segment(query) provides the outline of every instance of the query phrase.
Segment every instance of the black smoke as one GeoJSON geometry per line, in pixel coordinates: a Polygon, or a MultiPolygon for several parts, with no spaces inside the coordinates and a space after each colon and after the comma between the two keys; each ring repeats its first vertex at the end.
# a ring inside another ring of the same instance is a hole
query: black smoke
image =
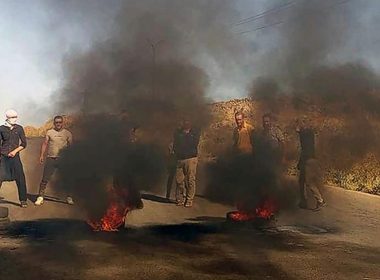
{"type": "MultiPolygon", "coordinates": [[[[140,143],[131,141],[132,124],[125,121],[118,116],[99,114],[82,116],[75,124],[75,131],[79,132],[74,144],[64,151],[60,159],[58,187],[67,193],[73,195],[80,205],[87,211],[91,218],[100,218],[108,207],[110,194],[109,187],[116,187],[114,184],[116,177],[122,181],[117,187],[130,193],[142,190],[152,190],[160,180],[164,170],[163,156],[161,151],[157,145],[140,143]]],[[[136,205],[136,197],[124,202],[132,208],[136,205]]]]}
{"type": "Polygon", "coordinates": [[[63,64],[64,82],[56,104],[60,111],[72,111],[77,120],[73,126],[75,142],[63,155],[60,174],[62,187],[74,195],[92,216],[99,217],[107,207],[107,188],[117,173],[121,177],[126,189],[151,190],[160,185],[165,169],[164,158],[175,128],[177,128],[183,118],[189,119],[195,126],[202,129],[209,123],[210,116],[206,106],[210,101],[206,93],[210,82],[206,67],[209,61],[223,68],[235,59],[239,43],[233,39],[235,36],[227,26],[229,19],[236,17],[236,13],[229,1],[206,1],[145,0],[141,1],[122,1],[120,10],[116,18],[112,29],[103,40],[96,42],[87,50],[73,50],[65,56],[63,64]],[[132,132],[135,140],[128,139],[132,132]]]}
{"type": "Polygon", "coordinates": [[[271,144],[260,129],[256,129],[253,135],[253,153],[244,154],[240,153],[234,149],[228,149],[213,162],[208,165],[209,178],[206,189],[206,194],[211,200],[228,204],[237,207],[241,210],[251,213],[258,207],[268,200],[273,201],[277,210],[281,210],[290,209],[295,206],[297,189],[293,181],[285,176],[284,171],[287,166],[282,160],[283,156],[283,150],[271,144]]]}
{"type": "MultiPolygon", "coordinates": [[[[372,29],[362,24],[365,14],[370,8],[377,9],[377,4],[363,3],[362,7],[353,1],[324,1],[300,1],[279,16],[284,23],[278,27],[279,34],[276,38],[276,50],[265,57],[265,62],[268,66],[261,77],[253,80],[250,90],[250,96],[255,100],[259,100],[265,108],[277,113],[281,112],[282,97],[287,97],[291,104],[294,114],[301,116],[307,113],[311,116],[322,115],[327,119],[332,118],[338,119],[340,123],[335,130],[327,128],[323,122],[314,124],[320,139],[317,153],[322,156],[324,160],[336,168],[343,166],[347,168],[370,153],[380,154],[376,143],[378,138],[376,125],[374,121],[379,119],[380,91],[380,76],[370,65],[371,61],[362,59],[362,53],[355,47],[359,41],[364,47],[371,44],[363,35],[363,30],[372,29]]],[[[292,138],[297,141],[294,130],[292,138]]],[[[268,17],[268,21],[273,20],[268,17]]]]}

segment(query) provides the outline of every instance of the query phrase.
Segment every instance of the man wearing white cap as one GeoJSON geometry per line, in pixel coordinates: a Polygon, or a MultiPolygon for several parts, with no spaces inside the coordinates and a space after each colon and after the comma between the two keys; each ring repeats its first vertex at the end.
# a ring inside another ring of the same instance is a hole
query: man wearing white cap
{"type": "Polygon", "coordinates": [[[0,126],[0,187],[3,181],[16,181],[20,203],[20,207],[27,208],[27,193],[26,182],[22,163],[20,157],[19,152],[26,148],[27,143],[23,127],[17,124],[18,115],[15,110],[7,110],[5,114],[6,120],[4,124],[0,126]]]}

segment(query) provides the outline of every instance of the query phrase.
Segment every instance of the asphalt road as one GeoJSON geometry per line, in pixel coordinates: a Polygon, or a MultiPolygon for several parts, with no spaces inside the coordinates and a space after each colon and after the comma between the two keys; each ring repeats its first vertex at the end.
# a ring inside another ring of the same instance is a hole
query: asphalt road
{"type": "MultiPolygon", "coordinates": [[[[0,234],[0,280],[35,279],[237,279],[365,279],[369,280],[380,279],[380,197],[326,186],[324,192],[329,205],[320,212],[301,210],[281,212],[275,225],[263,228],[257,228],[251,225],[238,226],[225,223],[225,213],[231,210],[229,206],[213,203],[202,197],[197,197],[193,209],[180,208],[160,200],[161,193],[144,195],[145,208],[128,214],[127,229],[114,233],[93,233],[83,220],[85,215],[78,205],[70,206],[58,201],[47,201],[41,208],[30,204],[27,209],[18,208],[15,184],[8,183],[3,186],[0,194],[6,198],[0,204],[9,207],[12,226],[0,234]]],[[[33,140],[23,155],[29,190],[31,195],[37,192],[41,169],[37,162],[40,141],[33,140]]],[[[56,197],[64,197],[49,189],[50,195],[56,197]]]]}

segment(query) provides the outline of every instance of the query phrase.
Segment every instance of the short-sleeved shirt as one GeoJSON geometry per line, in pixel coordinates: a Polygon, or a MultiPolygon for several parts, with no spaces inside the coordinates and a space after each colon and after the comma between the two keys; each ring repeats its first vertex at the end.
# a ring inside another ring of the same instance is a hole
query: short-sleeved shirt
{"type": "Polygon", "coordinates": [[[236,148],[238,152],[245,153],[252,153],[253,149],[252,132],[253,134],[253,126],[245,122],[241,128],[236,127],[234,130],[233,139],[234,143],[234,147],[236,148]]]}
{"type": "Polygon", "coordinates": [[[189,133],[185,133],[182,129],[177,129],[174,133],[173,150],[175,154],[177,159],[180,160],[188,159],[199,156],[198,155],[198,146],[200,138],[200,130],[198,129],[191,129],[189,133]]]}
{"type": "Polygon", "coordinates": [[[16,124],[12,129],[10,127],[3,125],[0,126],[0,146],[1,154],[7,156],[10,152],[14,150],[20,146],[26,148],[27,144],[27,140],[26,139],[24,130],[22,126],[16,124]]]}
{"type": "Polygon", "coordinates": [[[67,147],[72,141],[72,133],[66,129],[61,129],[63,130],[58,131],[54,129],[49,129],[46,134],[46,138],[48,142],[48,146],[47,157],[53,157],[51,158],[59,157],[61,150],[67,147]]]}

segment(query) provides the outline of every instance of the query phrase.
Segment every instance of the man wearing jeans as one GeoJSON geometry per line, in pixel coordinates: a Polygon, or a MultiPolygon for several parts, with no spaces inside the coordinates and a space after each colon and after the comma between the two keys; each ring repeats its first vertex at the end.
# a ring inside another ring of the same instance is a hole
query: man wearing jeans
{"type": "Polygon", "coordinates": [[[173,150],[177,160],[176,171],[176,181],[177,185],[176,194],[176,201],[178,206],[192,207],[196,189],[196,174],[198,159],[198,147],[200,136],[200,131],[193,128],[191,122],[188,120],[184,120],[182,126],[174,132],[173,150]]]}
{"type": "MultiPolygon", "coordinates": [[[[59,160],[60,152],[65,148],[72,144],[72,133],[63,127],[63,116],[55,116],[54,119],[54,128],[47,131],[46,136],[41,148],[40,163],[43,164],[45,160],[44,159],[45,154],[47,149],[47,155],[42,178],[40,185],[39,191],[39,195],[35,203],[38,206],[43,204],[44,200],[45,191],[48,183],[54,173],[59,166],[59,160]]],[[[73,199],[69,196],[67,196],[67,204],[74,204],[73,199]]]]}

